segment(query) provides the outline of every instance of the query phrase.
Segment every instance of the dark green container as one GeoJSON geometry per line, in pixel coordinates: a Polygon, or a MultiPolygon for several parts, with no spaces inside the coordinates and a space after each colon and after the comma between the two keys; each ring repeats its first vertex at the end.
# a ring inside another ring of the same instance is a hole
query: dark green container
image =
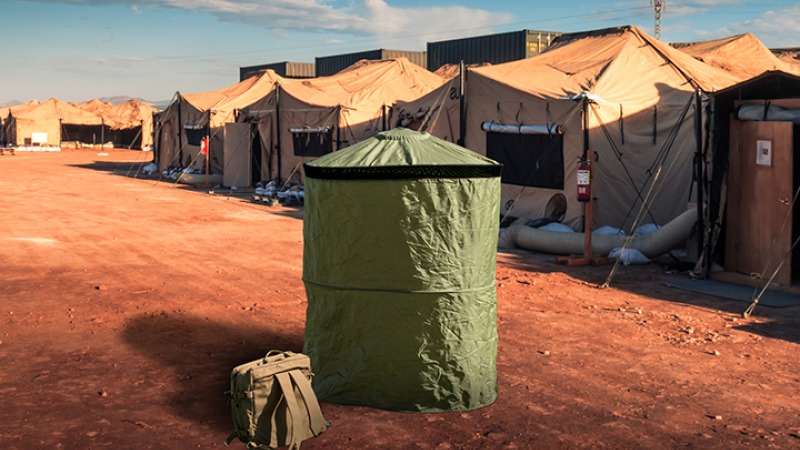
{"type": "Polygon", "coordinates": [[[311,357],[314,389],[320,399],[336,403],[362,405],[392,410],[426,412],[472,410],[492,403],[496,398],[497,309],[495,275],[499,214],[501,165],[454,144],[423,133],[398,129],[384,132],[347,149],[327,155],[305,165],[304,265],[303,274],[308,300],[304,353],[311,357]]]}

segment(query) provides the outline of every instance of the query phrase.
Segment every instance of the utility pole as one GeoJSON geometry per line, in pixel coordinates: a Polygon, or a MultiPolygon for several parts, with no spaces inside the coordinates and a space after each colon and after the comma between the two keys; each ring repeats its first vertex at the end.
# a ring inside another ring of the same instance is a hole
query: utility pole
{"type": "Polygon", "coordinates": [[[660,40],[661,36],[661,26],[662,12],[666,10],[666,0],[650,0],[650,4],[654,7],[654,17],[655,21],[654,30],[654,34],[655,38],[660,40]]]}

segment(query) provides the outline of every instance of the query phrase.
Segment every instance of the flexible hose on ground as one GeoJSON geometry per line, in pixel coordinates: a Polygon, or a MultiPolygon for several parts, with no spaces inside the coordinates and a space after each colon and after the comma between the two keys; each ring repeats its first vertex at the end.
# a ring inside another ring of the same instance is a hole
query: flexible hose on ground
{"type": "MultiPolygon", "coordinates": [[[[626,239],[633,239],[628,247],[639,251],[649,258],[653,258],[668,252],[673,249],[683,247],[690,236],[697,219],[697,211],[692,209],[683,213],[651,233],[631,237],[618,235],[610,235],[592,234],[592,253],[606,255],[614,248],[622,247],[626,239]]],[[[517,247],[527,250],[562,255],[582,254],[584,250],[584,233],[568,233],[543,230],[525,226],[525,220],[519,220],[506,229],[500,238],[500,247],[511,248],[517,247]]]]}

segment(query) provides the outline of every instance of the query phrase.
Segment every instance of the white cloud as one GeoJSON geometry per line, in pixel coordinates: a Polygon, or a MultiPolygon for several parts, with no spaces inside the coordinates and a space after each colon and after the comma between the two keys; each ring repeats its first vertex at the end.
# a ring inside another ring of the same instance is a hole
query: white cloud
{"type": "Polygon", "coordinates": [[[800,45],[800,4],[796,4],[786,9],[774,11],[768,11],[762,14],[758,18],[737,23],[708,32],[697,32],[696,35],[707,39],[723,37],[747,33],[755,34],[767,47],[795,47],[800,45]]]}
{"type": "MultiPolygon", "coordinates": [[[[693,1],[678,2],[677,5],[686,5],[700,7],[710,7],[727,6],[736,5],[744,3],[744,0],[691,0],[693,1]]],[[[670,7],[676,3],[669,2],[670,7]]]]}
{"type": "Polygon", "coordinates": [[[492,13],[484,10],[474,9],[458,6],[449,6],[418,8],[399,8],[388,5],[384,0],[366,0],[360,16],[363,20],[360,31],[385,39],[394,37],[401,38],[405,41],[414,40],[421,45],[428,41],[435,41],[453,38],[458,36],[488,34],[493,26],[511,22],[513,18],[512,14],[498,13],[492,13]]]}
{"type": "Polygon", "coordinates": [[[269,29],[334,32],[356,35],[373,36],[379,39],[403,38],[405,43],[414,36],[421,45],[428,41],[446,39],[474,30],[476,34],[488,34],[492,27],[511,22],[514,16],[509,13],[494,13],[481,9],[458,6],[403,7],[392,6],[384,0],[364,0],[349,3],[346,7],[337,7],[327,0],[106,0],[38,0],[44,2],[88,5],[93,4],[101,5],[118,4],[130,5],[136,11],[142,7],[155,8],[172,8],[211,14],[224,21],[244,23],[269,29]]]}
{"type": "Polygon", "coordinates": [[[676,3],[668,2],[667,1],[664,14],[670,17],[679,17],[703,14],[713,9],[722,7],[733,6],[742,4],[745,0],[695,0],[691,1],[680,2],[676,3]]]}

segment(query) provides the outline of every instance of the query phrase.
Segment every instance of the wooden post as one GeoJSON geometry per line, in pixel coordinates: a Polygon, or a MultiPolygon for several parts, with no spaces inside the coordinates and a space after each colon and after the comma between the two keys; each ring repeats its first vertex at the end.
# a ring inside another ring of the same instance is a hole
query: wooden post
{"type": "Polygon", "coordinates": [[[589,185],[590,199],[584,203],[584,255],[583,253],[584,258],[590,259],[592,256],[592,206],[591,192],[592,194],[591,186],[592,182],[591,167],[591,160],[586,160],[590,168],[589,185]]]}
{"type": "Polygon", "coordinates": [[[584,202],[584,248],[583,255],[572,255],[564,257],[558,257],[555,262],[569,266],[601,265],[612,263],[614,259],[592,254],[592,234],[593,192],[591,187],[593,178],[591,167],[591,159],[589,153],[589,119],[590,105],[588,93],[583,93],[582,99],[583,135],[583,150],[581,160],[581,164],[587,164],[589,169],[588,185],[589,198],[584,202]]]}
{"type": "MultiPolygon", "coordinates": [[[[182,98],[180,92],[177,92],[177,105],[178,119],[176,128],[178,133],[176,134],[177,140],[178,154],[179,162],[179,166],[183,169],[183,156],[182,135],[184,128],[182,121],[181,108],[182,98]]],[[[170,165],[172,165],[174,160],[174,156],[172,161],[170,161],[170,165]]]]}
{"type": "Polygon", "coordinates": [[[206,186],[209,186],[209,170],[210,166],[209,162],[210,150],[210,137],[207,135],[205,138],[206,144],[205,167],[205,182],[206,186]]]}
{"type": "Polygon", "coordinates": [[[212,113],[210,108],[208,112],[207,133],[205,137],[206,142],[205,167],[205,182],[206,186],[209,186],[210,157],[211,151],[210,146],[211,124],[211,119],[212,113]]]}
{"type": "Polygon", "coordinates": [[[275,111],[276,139],[276,144],[277,157],[276,161],[277,169],[277,175],[276,179],[280,185],[282,182],[281,174],[282,168],[282,151],[281,108],[281,89],[279,83],[275,90],[275,111]]]}

